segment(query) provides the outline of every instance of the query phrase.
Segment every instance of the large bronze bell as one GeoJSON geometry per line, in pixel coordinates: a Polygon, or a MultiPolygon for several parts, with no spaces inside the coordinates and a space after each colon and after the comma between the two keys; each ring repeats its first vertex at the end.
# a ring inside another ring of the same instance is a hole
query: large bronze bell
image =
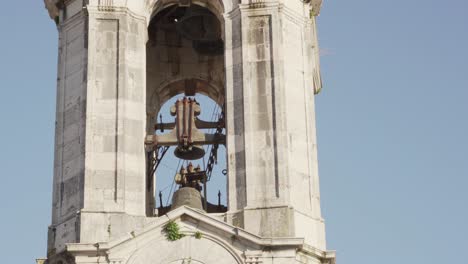
{"type": "Polygon", "coordinates": [[[201,145],[216,144],[224,144],[225,140],[225,135],[209,134],[204,133],[199,129],[218,129],[224,125],[217,122],[209,122],[203,121],[197,118],[201,111],[199,103],[195,100],[190,98],[185,97],[181,100],[178,100],[171,109],[171,115],[175,116],[175,122],[171,123],[161,123],[156,125],[155,129],[161,129],[163,128],[173,130],[169,133],[160,135],[154,134],[146,136],[145,141],[146,148],[149,150],[154,149],[158,146],[176,146],[174,153],[175,156],[183,160],[197,160],[203,158],[205,154],[205,151],[201,145]]]}
{"type": "Polygon", "coordinates": [[[177,146],[174,152],[174,155],[178,158],[182,159],[183,160],[196,160],[201,159],[205,155],[205,151],[202,146],[196,145],[186,147],[182,146],[177,146]]]}

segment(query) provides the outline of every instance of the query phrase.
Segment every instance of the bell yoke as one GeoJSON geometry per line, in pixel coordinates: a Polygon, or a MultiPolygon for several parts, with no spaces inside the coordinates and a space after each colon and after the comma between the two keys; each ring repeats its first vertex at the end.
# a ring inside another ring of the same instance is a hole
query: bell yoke
{"type": "Polygon", "coordinates": [[[175,117],[175,122],[169,123],[160,123],[155,125],[155,130],[159,130],[164,131],[165,129],[172,130],[170,133],[159,135],[147,135],[145,142],[147,150],[150,151],[161,146],[177,146],[174,152],[175,157],[185,160],[196,160],[201,158],[205,155],[205,151],[201,145],[225,144],[225,135],[217,133],[215,134],[209,134],[201,132],[200,129],[211,129],[224,128],[224,123],[223,119],[217,122],[209,122],[201,120],[197,117],[201,114],[201,108],[199,103],[194,99],[185,97],[181,100],[177,100],[174,106],[170,107],[171,115],[175,117]]]}

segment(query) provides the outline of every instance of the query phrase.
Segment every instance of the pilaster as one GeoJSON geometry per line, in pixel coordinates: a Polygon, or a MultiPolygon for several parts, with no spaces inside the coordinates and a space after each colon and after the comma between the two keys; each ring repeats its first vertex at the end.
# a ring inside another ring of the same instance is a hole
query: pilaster
{"type": "Polygon", "coordinates": [[[229,202],[232,222],[264,237],[283,237],[288,236],[305,237],[308,244],[325,249],[324,226],[320,211],[320,197],[318,183],[315,120],[314,94],[321,89],[315,19],[312,14],[313,4],[299,1],[271,1],[248,1],[238,6],[240,10],[229,13],[226,20],[226,58],[228,130],[229,202]]]}
{"type": "Polygon", "coordinates": [[[58,2],[59,11],[57,20],[60,38],[57,97],[57,114],[52,225],[49,232],[49,255],[64,251],[66,243],[105,241],[136,226],[141,226],[146,216],[145,169],[145,155],[143,143],[146,127],[146,49],[147,25],[145,16],[133,12],[127,8],[86,4],[81,0],[58,2]]]}

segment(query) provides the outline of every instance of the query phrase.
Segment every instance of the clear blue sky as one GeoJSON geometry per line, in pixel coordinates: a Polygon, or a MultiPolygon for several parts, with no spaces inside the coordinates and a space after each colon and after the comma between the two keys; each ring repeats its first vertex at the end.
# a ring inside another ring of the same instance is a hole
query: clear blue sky
{"type": "MultiPolygon", "coordinates": [[[[323,215],[326,219],[329,248],[337,250],[339,264],[376,264],[412,263],[417,264],[468,263],[463,258],[468,246],[468,138],[468,14],[468,2],[461,0],[400,0],[388,1],[366,0],[342,1],[325,1],[319,21],[320,38],[322,51],[322,71],[325,88],[317,98],[317,110],[323,215]]],[[[1,173],[0,206],[0,250],[3,263],[33,264],[35,258],[45,255],[47,227],[50,222],[51,190],[55,112],[55,88],[57,53],[57,33],[40,0],[3,1],[0,17],[0,86],[2,92],[0,98],[0,169],[1,173]]]]}

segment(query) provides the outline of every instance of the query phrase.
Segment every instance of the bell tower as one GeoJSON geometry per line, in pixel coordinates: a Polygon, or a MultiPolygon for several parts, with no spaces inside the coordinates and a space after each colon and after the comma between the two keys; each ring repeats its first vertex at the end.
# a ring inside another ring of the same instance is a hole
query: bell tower
{"type": "Polygon", "coordinates": [[[322,89],[316,21],[323,0],[44,0],[50,16],[57,25],[59,36],[54,176],[53,180],[52,221],[48,233],[47,264],[102,263],[125,264],[208,263],[335,263],[335,253],[326,249],[324,221],[321,217],[315,119],[315,95],[322,89]],[[210,200],[209,181],[216,163],[223,167],[225,186],[226,204],[210,200]],[[158,194],[162,189],[157,177],[168,177],[176,188],[165,205],[158,194]],[[168,155],[174,155],[176,175],[166,175],[158,170],[161,160],[168,155]],[[209,98],[218,110],[210,121],[201,114],[212,111],[203,105],[209,98]]]}

